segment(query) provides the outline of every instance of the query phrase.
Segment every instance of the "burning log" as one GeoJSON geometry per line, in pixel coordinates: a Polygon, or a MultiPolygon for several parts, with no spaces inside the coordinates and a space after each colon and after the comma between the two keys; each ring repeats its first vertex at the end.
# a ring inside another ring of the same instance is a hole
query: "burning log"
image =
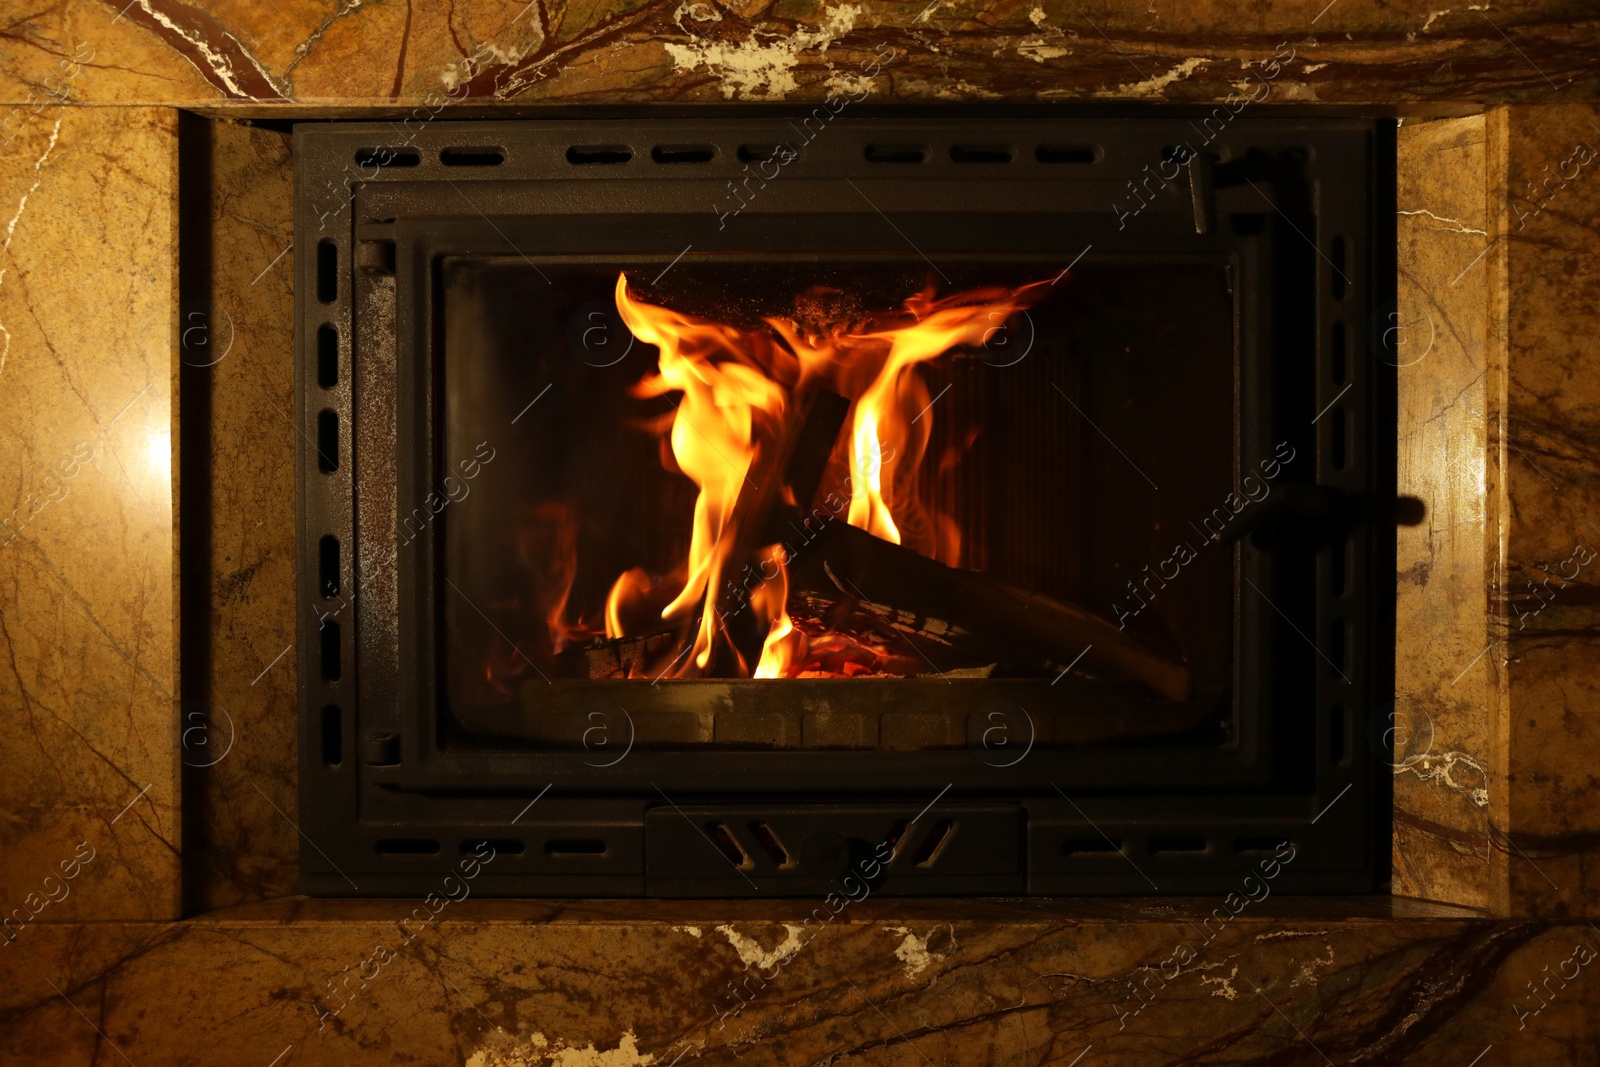
{"type": "MultiPolygon", "coordinates": [[[[874,673],[904,675],[990,668],[994,663],[1026,661],[1062,669],[1082,658],[1084,667],[1134,679],[1175,702],[1189,698],[1190,671],[1140,644],[1102,617],[1037,593],[1012,587],[976,572],[952,568],[838,519],[824,524],[814,540],[799,548],[790,564],[788,580],[795,591],[848,598],[834,609],[819,612],[815,596],[794,623],[815,638],[831,633],[841,635],[840,650],[826,646],[807,657],[843,674],[842,663],[867,658],[874,673]],[[807,626],[806,613],[818,618],[819,625],[807,626]],[[942,668],[928,656],[944,660],[942,668]]],[[[751,469],[756,488],[741,491],[734,529],[742,532],[729,559],[750,559],[758,546],[793,539],[794,527],[781,500],[782,485],[791,486],[793,499],[803,504],[813,497],[851,404],[833,393],[812,393],[790,432],[751,469]]],[[[737,612],[750,589],[739,585],[718,595],[718,610],[737,612]]],[[[766,635],[729,630],[748,663],[766,635]]],[[[789,596],[790,608],[798,608],[808,598],[789,596]]]]}
{"type": "MultiPolygon", "coordinates": [[[[785,482],[792,491],[792,498],[797,509],[805,509],[815,497],[824,476],[837,440],[851,409],[851,401],[833,392],[818,390],[811,393],[804,405],[802,422],[799,431],[792,437],[789,456],[785,460],[785,482]]],[[[769,520],[766,544],[785,540],[792,531],[780,527],[776,534],[771,532],[775,524],[769,520]]]]}
{"type": "MultiPolygon", "coordinates": [[[[848,401],[832,392],[814,391],[800,401],[797,417],[786,421],[784,432],[769,446],[759,452],[751,466],[726,528],[731,531],[732,542],[726,557],[739,578],[725,582],[715,593],[713,605],[719,619],[727,621],[729,639],[747,664],[754,665],[759,658],[766,633],[745,610],[754,589],[776,576],[764,573],[756,551],[761,547],[784,539],[782,534],[772,534],[787,485],[794,501],[809,501],[814,494],[850,406],[848,401]]],[[[735,673],[720,670],[715,656],[708,674],[735,673]]]]}
{"type": "Polygon", "coordinates": [[[888,618],[888,610],[848,597],[796,593],[788,602],[794,626],[809,637],[806,653],[800,660],[797,676],[850,677],[910,677],[937,672],[945,677],[988,677],[995,664],[978,662],[971,651],[960,646],[959,635],[934,622],[931,629],[916,629],[888,618]],[[940,670],[927,658],[930,653],[944,661],[949,669],[940,670]],[[948,666],[956,660],[976,665],[958,667],[948,666]]]}
{"type": "Polygon", "coordinates": [[[583,645],[570,646],[555,656],[557,676],[565,678],[612,679],[651,677],[667,663],[674,652],[684,646],[684,633],[681,627],[616,638],[596,638],[583,645]]]}
{"type": "Polygon", "coordinates": [[[789,571],[794,588],[824,595],[832,591],[882,607],[908,625],[926,628],[945,627],[953,637],[951,644],[979,655],[1011,662],[1023,657],[1068,666],[1081,654],[1086,668],[1137,680],[1171,701],[1188,700],[1191,682],[1189,669],[1145,647],[1103,618],[1082,609],[1033,592],[1012,587],[978,573],[950,567],[837,520],[798,553],[789,571]]]}

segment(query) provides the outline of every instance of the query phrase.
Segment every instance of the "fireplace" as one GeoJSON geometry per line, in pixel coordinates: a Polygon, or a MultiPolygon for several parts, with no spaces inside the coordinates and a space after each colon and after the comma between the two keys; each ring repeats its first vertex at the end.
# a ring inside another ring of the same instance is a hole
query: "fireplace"
{"type": "Polygon", "coordinates": [[[298,293],[302,864],[305,891],[329,895],[426,893],[464,862],[482,862],[479,890],[506,895],[728,896],[824,893],[840,885],[893,894],[1227,892],[1266,861],[1287,892],[1374,892],[1388,874],[1387,713],[1393,690],[1394,368],[1380,359],[1393,305],[1393,129],[1383,122],[1147,112],[1132,116],[854,114],[821,109],[789,115],[296,126],[298,293]]]}

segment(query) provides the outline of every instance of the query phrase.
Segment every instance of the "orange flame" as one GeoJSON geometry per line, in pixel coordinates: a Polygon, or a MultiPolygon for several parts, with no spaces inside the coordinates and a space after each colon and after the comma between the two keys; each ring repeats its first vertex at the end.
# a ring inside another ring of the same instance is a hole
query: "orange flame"
{"type": "Polygon", "coordinates": [[[714,610],[714,598],[730,566],[741,567],[744,561],[727,558],[734,541],[729,522],[761,440],[769,440],[788,407],[788,391],[768,373],[777,369],[776,345],[753,346],[749,337],[731,326],[702,320],[635,300],[628,291],[625,274],[619,274],[615,298],[621,318],[638,340],[659,347],[658,372],[637,384],[634,394],[645,398],[680,393],[670,431],[671,450],[680,469],[700,488],[694,511],[687,577],[679,594],[660,612],[663,619],[682,617],[704,604],[691,658],[695,670],[706,670],[723,624],[714,610]]]}
{"type": "Polygon", "coordinates": [[[765,581],[752,594],[751,605],[760,617],[771,619],[758,664],[753,674],[755,678],[785,678],[792,666],[804,654],[805,638],[794,626],[787,610],[788,587],[785,552],[781,545],[773,544],[763,549],[762,556],[776,569],[776,576],[765,581]]]}
{"type": "Polygon", "coordinates": [[[1031,300],[1032,285],[1019,290],[984,289],[935,301],[928,292],[908,300],[905,309],[915,317],[911,325],[894,325],[850,340],[887,344],[887,352],[873,381],[856,399],[850,443],[852,495],[847,522],[892,542],[902,542],[893,514],[895,495],[893,479],[886,483],[883,476],[884,450],[904,458],[904,467],[914,472],[928,440],[928,425],[915,432],[912,425],[924,418],[931,403],[925,386],[910,373],[914,365],[937,357],[959,345],[981,345],[990,333],[1031,300]]]}
{"type": "Polygon", "coordinates": [[[606,636],[611,639],[620,638],[626,634],[628,628],[623,618],[645,599],[652,585],[650,575],[642,567],[635,567],[625,572],[617,578],[608,596],[605,610],[606,636]]]}
{"type": "Polygon", "coordinates": [[[589,637],[593,633],[581,622],[572,624],[567,618],[570,595],[577,572],[577,546],[580,523],[575,507],[567,503],[551,500],[537,503],[526,508],[518,535],[518,551],[533,580],[534,600],[545,608],[545,623],[552,653],[559,653],[574,641],[589,637]]]}
{"type": "MultiPolygon", "coordinates": [[[[935,300],[930,289],[907,300],[901,310],[856,323],[834,322],[815,328],[777,317],[765,320],[771,331],[749,332],[639,301],[629,291],[625,274],[618,277],[615,294],[619,314],[637,339],[660,349],[656,372],[633,387],[637,397],[667,396],[675,409],[667,433],[675,463],[698,487],[684,583],[658,616],[667,621],[699,619],[690,655],[670,668],[676,678],[705,672],[718,648],[728,651],[742,674],[750,669],[729,638],[717,607],[718,593],[749,560],[729,558],[738,539],[732,523],[742,493],[758,491],[750,472],[765,448],[774,448],[804,389],[823,388],[855,400],[846,456],[850,475],[848,522],[895,543],[902,542],[895,508],[915,505],[916,471],[929,438],[931,399],[913,368],[960,345],[978,345],[1010,315],[1043,297],[1045,282],[1016,289],[986,288],[935,300]],[[885,476],[889,457],[902,461],[898,477],[885,476]]],[[[766,634],[755,678],[782,677],[804,672],[806,636],[795,628],[786,608],[788,583],[783,546],[770,544],[759,551],[763,581],[752,591],[747,605],[766,634]]],[[[650,575],[637,567],[617,577],[606,602],[607,637],[625,636],[641,605],[652,601],[650,575]]]]}

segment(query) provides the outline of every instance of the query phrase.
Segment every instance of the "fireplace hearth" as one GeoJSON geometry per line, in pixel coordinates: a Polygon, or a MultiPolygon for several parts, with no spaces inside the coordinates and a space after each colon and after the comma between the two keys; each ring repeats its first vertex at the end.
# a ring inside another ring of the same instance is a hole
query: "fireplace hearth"
{"type": "Polygon", "coordinates": [[[303,888],[324,895],[426,893],[465,856],[493,850],[477,889],[503,895],[730,896],[822,893],[850,876],[884,894],[1227,892],[1266,855],[1281,861],[1280,892],[1372,892],[1388,879],[1387,706],[1393,690],[1394,368],[1377,358],[1393,302],[1393,127],[1368,120],[1231,119],[1150,110],[1135,118],[856,115],[433,123],[412,132],[385,124],[307,123],[296,128],[298,286],[301,758],[303,888]]]}

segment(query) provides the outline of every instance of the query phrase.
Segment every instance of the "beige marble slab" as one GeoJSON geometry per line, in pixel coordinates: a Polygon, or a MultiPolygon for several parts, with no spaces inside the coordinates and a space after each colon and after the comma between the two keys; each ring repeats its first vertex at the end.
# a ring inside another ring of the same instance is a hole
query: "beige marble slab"
{"type": "Polygon", "coordinates": [[[1600,797],[1596,793],[1600,698],[1600,594],[1594,568],[1600,559],[1600,394],[1596,394],[1600,233],[1600,115],[1592,105],[1573,106],[1499,109],[1484,116],[1401,128],[1401,322],[1415,348],[1401,374],[1401,488],[1429,502],[1429,522],[1399,535],[1397,722],[1395,848],[1396,890],[1521,915],[1592,913],[1600,867],[1600,797]]]}
{"type": "Polygon", "coordinates": [[[547,906],[533,906],[527,921],[485,919],[464,902],[425,919],[411,913],[416,902],[386,902],[388,915],[278,923],[225,920],[162,924],[56,925],[42,931],[23,970],[16,955],[0,954],[0,1057],[9,1062],[247,1064],[597,1065],[601,1067],[682,1064],[1008,1064],[1134,1067],[1155,1063],[1587,1064],[1599,1033],[1600,981],[1593,972],[1600,939],[1587,925],[1444,918],[1333,922],[1252,915],[1201,921],[1218,902],[1179,902],[1171,918],[1065,919],[1071,901],[977,905],[981,913],[929,916],[926,906],[868,900],[832,913],[819,901],[766,902],[764,918],[709,902],[677,903],[655,916],[646,904],[608,921],[548,921],[547,906]]]}
{"type": "Polygon", "coordinates": [[[1489,127],[1497,212],[1491,217],[1492,257],[1505,282],[1493,292],[1494,354],[1501,367],[1498,389],[1492,391],[1490,460],[1499,467],[1489,486],[1502,516],[1492,609],[1503,663],[1492,728],[1503,759],[1491,791],[1496,910],[1510,914],[1593,914],[1600,899],[1600,372],[1600,110],[1589,104],[1534,109],[1510,108],[1493,114],[1489,127]]]}
{"type": "Polygon", "coordinates": [[[1249,84],[1243,70],[1288,44],[1297,58],[1272,75],[1275,101],[1403,105],[1437,112],[1466,104],[1597,97],[1600,77],[1592,58],[1600,44],[1600,21],[1586,0],[1501,0],[1492,10],[1420,0],[1308,0],[1250,7],[1216,0],[1190,5],[1150,4],[1146,0],[928,3],[923,0],[797,0],[776,4],[636,0],[609,6],[534,0],[464,0],[448,4],[306,0],[200,5],[171,0],[66,0],[16,12],[0,37],[0,101],[16,106],[52,101],[271,109],[289,105],[411,108],[444,91],[474,100],[546,105],[821,100],[869,80],[878,100],[1100,101],[1108,99],[1219,102],[1249,84]]]}
{"type": "Polygon", "coordinates": [[[1372,357],[1399,369],[1398,491],[1422,499],[1427,511],[1423,524],[1397,530],[1397,671],[1391,730],[1395,805],[1393,859],[1395,892],[1480,907],[1490,903],[1490,863],[1487,826],[1490,774],[1494,765],[1489,726],[1499,659],[1492,655],[1489,598],[1498,516],[1488,508],[1484,490],[1488,437],[1490,269],[1478,261],[1470,278],[1464,272],[1486,247],[1489,204],[1486,118],[1479,116],[1403,124],[1398,133],[1397,227],[1399,244],[1398,308],[1368,330],[1372,357]]]}
{"type": "MultiPolygon", "coordinates": [[[[0,159],[0,520],[0,684],[5,730],[0,762],[0,901],[14,920],[155,919],[177,916],[179,848],[172,459],[176,269],[176,114],[165,109],[70,109],[41,117],[21,132],[0,159]]],[[[36,931],[7,926],[8,933],[25,940],[36,931]]]]}

